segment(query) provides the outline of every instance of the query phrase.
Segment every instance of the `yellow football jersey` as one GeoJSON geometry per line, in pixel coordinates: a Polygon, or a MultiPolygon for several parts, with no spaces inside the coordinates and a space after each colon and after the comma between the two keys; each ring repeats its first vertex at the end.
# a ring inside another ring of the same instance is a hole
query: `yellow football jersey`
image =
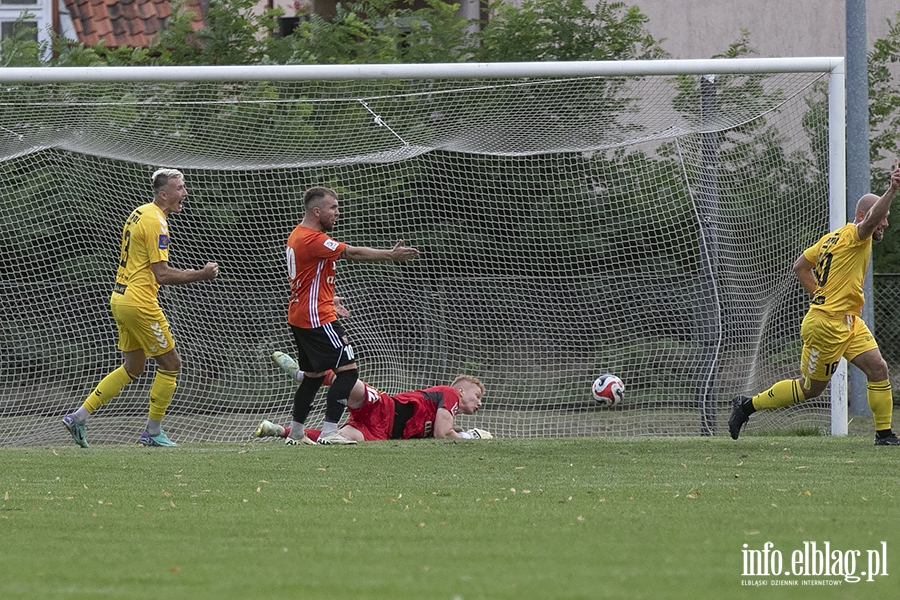
{"type": "Polygon", "coordinates": [[[132,306],[158,306],[157,294],[159,287],[150,265],[154,263],[168,261],[169,231],[165,213],[152,202],[134,209],[123,227],[119,262],[114,290],[112,294],[111,303],[132,306]]]}
{"type": "Polygon", "coordinates": [[[860,241],[856,224],[848,224],[824,236],[814,245],[803,252],[805,258],[815,264],[815,273],[817,281],[817,288],[810,307],[834,315],[852,315],[859,316],[864,302],[863,283],[871,252],[871,237],[860,241]]]}

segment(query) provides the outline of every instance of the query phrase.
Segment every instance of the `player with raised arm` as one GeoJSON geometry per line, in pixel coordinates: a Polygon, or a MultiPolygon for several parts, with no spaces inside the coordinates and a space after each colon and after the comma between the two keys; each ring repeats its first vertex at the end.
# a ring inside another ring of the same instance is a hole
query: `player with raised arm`
{"type": "Polygon", "coordinates": [[[122,231],[119,263],[110,303],[112,314],[118,327],[118,349],[123,352],[123,365],[104,377],[80,407],[63,418],[63,424],[78,445],[87,448],[85,425],[91,414],[118,395],[125,386],[144,372],[148,356],[156,361],[157,367],[150,391],[150,404],[146,428],[140,435],[139,442],[147,446],[176,446],[161,428],[161,421],[173,397],[181,361],[157,296],[160,285],[177,285],[216,278],[219,270],[217,263],[209,262],[201,269],[179,270],[168,265],[168,252],[171,239],[167,219],[170,214],[181,212],[187,193],[183,173],[174,169],[159,169],[152,174],[151,181],[155,193],[153,201],[136,208],[127,219],[122,231]]]}
{"type": "Polygon", "coordinates": [[[298,349],[299,367],[305,372],[293,399],[291,434],[285,439],[288,445],[317,443],[304,435],[305,423],[317,393],[329,371],[334,371],[335,379],[327,391],[325,416],[320,443],[326,443],[330,435],[335,435],[334,443],[354,443],[337,435],[337,427],[348,398],[358,379],[358,369],[353,348],[338,316],[334,301],[335,263],[338,259],[357,261],[406,261],[418,257],[417,249],[403,246],[401,239],[391,250],[352,246],[332,239],[327,233],[332,230],[339,216],[338,197],[334,190],[323,187],[312,187],[304,193],[304,218],[289,235],[286,245],[286,259],[291,288],[288,309],[288,321],[298,349]]]}
{"type": "Polygon", "coordinates": [[[863,282],[871,254],[872,241],[881,241],[888,223],[891,203],[900,185],[900,169],[895,159],[888,189],[881,197],[874,194],[865,194],[857,202],[854,221],[823,236],[796,259],[793,268],[802,286],[812,297],[810,307],[802,322],[800,331],[803,344],[800,363],[801,378],[778,381],[767,390],[752,397],[738,396],[733,399],[733,410],[728,422],[731,438],[738,439],[741,429],[755,411],[783,407],[818,396],[824,391],[842,357],[861,369],[867,378],[867,400],[874,416],[876,446],[900,446],[900,439],[891,430],[892,396],[887,365],[872,334],[860,316],[864,301],[863,282]]]}
{"type": "MultiPolygon", "coordinates": [[[[488,431],[476,428],[465,431],[458,431],[453,427],[456,414],[474,415],[481,407],[485,386],[475,377],[460,375],[448,386],[438,386],[392,395],[380,391],[358,379],[348,399],[349,419],[336,433],[326,438],[319,438],[323,444],[341,444],[392,439],[437,438],[489,439],[493,436],[488,431]]],[[[257,437],[277,436],[282,437],[289,435],[292,429],[263,420],[253,434],[257,437]]],[[[280,367],[293,377],[302,377],[298,364],[288,355],[276,351],[272,358],[280,367]]],[[[310,439],[316,438],[320,432],[314,429],[308,429],[303,433],[310,439]]],[[[326,384],[334,378],[329,375],[326,379],[326,384]]]]}

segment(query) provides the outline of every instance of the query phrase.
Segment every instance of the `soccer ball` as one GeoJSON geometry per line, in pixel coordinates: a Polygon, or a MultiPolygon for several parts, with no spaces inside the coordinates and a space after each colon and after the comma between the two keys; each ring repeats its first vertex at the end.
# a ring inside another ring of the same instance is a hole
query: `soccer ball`
{"type": "Polygon", "coordinates": [[[594,399],[603,407],[610,407],[622,402],[624,397],[624,384],[620,378],[611,374],[605,374],[598,377],[593,383],[591,391],[594,399]]]}

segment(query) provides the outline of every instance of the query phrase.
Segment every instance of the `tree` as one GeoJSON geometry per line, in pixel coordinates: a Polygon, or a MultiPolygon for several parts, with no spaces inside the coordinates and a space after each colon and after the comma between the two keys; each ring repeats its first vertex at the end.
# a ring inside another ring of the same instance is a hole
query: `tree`
{"type": "Polygon", "coordinates": [[[37,28],[25,24],[35,16],[26,10],[19,17],[12,25],[12,35],[0,38],[0,66],[9,67],[36,66],[40,64],[40,57],[46,53],[46,44],[36,41],[37,28]]]}
{"type": "MultiPolygon", "coordinates": [[[[896,72],[900,57],[900,11],[893,20],[888,20],[889,30],[886,37],[876,40],[868,58],[870,146],[870,160],[873,166],[871,189],[879,194],[889,185],[889,166],[898,154],[898,132],[900,128],[900,93],[896,81],[896,72]]],[[[886,229],[883,241],[875,245],[873,251],[873,266],[875,272],[897,272],[900,261],[900,229],[894,226],[886,229]]]]}
{"type": "Polygon", "coordinates": [[[386,63],[424,63],[461,61],[468,57],[468,22],[457,15],[458,5],[438,0],[426,0],[424,8],[415,8],[412,0],[399,3],[388,0],[367,0],[361,2],[338,4],[336,16],[328,21],[318,15],[312,15],[309,21],[301,24],[291,37],[290,43],[293,51],[287,62],[321,64],[386,63]]]}
{"type": "Polygon", "coordinates": [[[645,29],[648,19],[637,6],[627,6],[622,2],[610,2],[599,0],[592,10],[583,0],[526,0],[519,6],[499,0],[491,5],[491,18],[476,37],[480,43],[474,55],[481,61],[545,61],[654,59],[668,57],[659,44],[645,29]]]}
{"type": "Polygon", "coordinates": [[[50,57],[46,45],[33,41],[33,30],[17,29],[17,35],[0,42],[0,54],[4,66],[189,65],[238,64],[283,64],[422,63],[468,61],[618,60],[664,58],[668,56],[646,29],[648,18],[635,6],[601,0],[591,9],[585,0],[527,0],[519,7],[506,0],[495,0],[490,8],[491,18],[484,24],[458,16],[459,4],[442,0],[366,0],[338,4],[336,17],[327,20],[314,14],[283,40],[275,35],[277,19],[285,14],[281,8],[266,10],[259,14],[253,10],[256,0],[211,0],[205,16],[207,26],[196,32],[192,24],[193,15],[179,0],[174,3],[172,14],[149,48],[109,48],[100,44],[88,46],[52,34],[50,57]]]}

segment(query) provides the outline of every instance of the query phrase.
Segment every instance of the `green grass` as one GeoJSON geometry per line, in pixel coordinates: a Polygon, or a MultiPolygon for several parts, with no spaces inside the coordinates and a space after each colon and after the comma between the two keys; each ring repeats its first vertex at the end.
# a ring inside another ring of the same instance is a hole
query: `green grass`
{"type": "Polygon", "coordinates": [[[370,443],[353,447],[288,447],[275,443],[189,445],[174,449],[111,446],[0,449],[0,598],[170,598],[174,599],[289,598],[437,599],[692,598],[871,598],[896,593],[898,578],[898,469],[900,448],[875,448],[869,435],[842,438],[746,436],[740,438],[526,439],[467,442],[421,441],[370,443]],[[788,558],[807,541],[830,542],[832,549],[863,551],[857,571],[864,570],[865,551],[888,543],[888,576],[834,587],[742,587],[742,548],[761,549],[768,540],[788,558]]]}
{"type": "Polygon", "coordinates": [[[798,427],[785,430],[769,430],[758,432],[752,435],[771,437],[800,437],[819,436],[824,434],[820,429],[812,427],[798,427]]]}

